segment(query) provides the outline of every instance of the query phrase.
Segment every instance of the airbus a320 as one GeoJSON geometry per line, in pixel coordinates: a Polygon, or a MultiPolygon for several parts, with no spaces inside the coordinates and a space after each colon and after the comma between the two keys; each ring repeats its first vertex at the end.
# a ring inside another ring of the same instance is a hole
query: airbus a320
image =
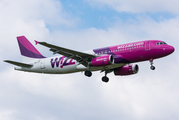
{"type": "Polygon", "coordinates": [[[84,71],[85,76],[90,77],[92,76],[92,71],[99,71],[104,72],[104,76],[102,78],[103,83],[110,81],[106,74],[113,72],[117,76],[121,76],[137,74],[139,70],[139,66],[133,63],[144,61],[149,61],[152,70],[156,70],[153,64],[154,59],[158,59],[159,58],[164,57],[174,52],[174,47],[161,40],[148,40],[131,43],[102,48],[92,50],[83,52],[77,51],[54,45],[44,42],[35,41],[36,45],[39,44],[46,47],[55,54],[60,54],[59,56],[51,57],[44,57],[28,40],[25,36],[18,36],[17,39],[19,45],[20,51],[24,61],[22,62],[18,62],[10,60],[5,60],[5,62],[16,65],[15,70],[30,72],[40,73],[53,74],[64,74],[84,71]]]}

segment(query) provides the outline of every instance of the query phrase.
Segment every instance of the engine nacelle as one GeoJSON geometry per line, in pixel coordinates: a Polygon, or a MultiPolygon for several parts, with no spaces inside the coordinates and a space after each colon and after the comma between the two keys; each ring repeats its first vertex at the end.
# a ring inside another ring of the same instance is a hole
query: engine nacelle
{"type": "Polygon", "coordinates": [[[97,57],[93,59],[92,60],[90,63],[91,66],[102,66],[109,65],[114,63],[114,59],[112,55],[105,55],[103,56],[97,57]]]}
{"type": "Polygon", "coordinates": [[[114,72],[115,75],[119,75],[123,76],[124,75],[128,75],[137,74],[139,70],[139,67],[136,63],[135,65],[131,64],[130,65],[126,65],[122,67],[115,69],[114,72]]]}

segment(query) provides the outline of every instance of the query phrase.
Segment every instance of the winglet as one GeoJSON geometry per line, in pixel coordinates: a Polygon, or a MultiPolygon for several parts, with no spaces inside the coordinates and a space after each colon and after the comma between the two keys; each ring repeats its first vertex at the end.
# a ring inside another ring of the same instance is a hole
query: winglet
{"type": "Polygon", "coordinates": [[[36,45],[40,42],[35,40],[33,40],[35,41],[35,45],[36,45]]]}

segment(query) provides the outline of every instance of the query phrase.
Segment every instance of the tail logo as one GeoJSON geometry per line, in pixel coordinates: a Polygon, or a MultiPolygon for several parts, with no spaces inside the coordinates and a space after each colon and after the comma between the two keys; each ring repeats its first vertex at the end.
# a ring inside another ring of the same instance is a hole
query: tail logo
{"type": "MultiPolygon", "coordinates": [[[[18,42],[21,53],[21,55],[31,58],[46,58],[33,46],[25,36],[20,36],[18,37],[17,38],[18,42]]],[[[36,43],[37,45],[37,40],[36,43]]]]}

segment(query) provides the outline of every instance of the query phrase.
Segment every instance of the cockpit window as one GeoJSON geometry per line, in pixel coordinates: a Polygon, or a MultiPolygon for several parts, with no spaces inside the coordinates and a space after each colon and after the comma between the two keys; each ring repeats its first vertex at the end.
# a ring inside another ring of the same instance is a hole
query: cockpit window
{"type": "Polygon", "coordinates": [[[157,45],[167,44],[168,43],[162,42],[158,42],[157,45]]]}

